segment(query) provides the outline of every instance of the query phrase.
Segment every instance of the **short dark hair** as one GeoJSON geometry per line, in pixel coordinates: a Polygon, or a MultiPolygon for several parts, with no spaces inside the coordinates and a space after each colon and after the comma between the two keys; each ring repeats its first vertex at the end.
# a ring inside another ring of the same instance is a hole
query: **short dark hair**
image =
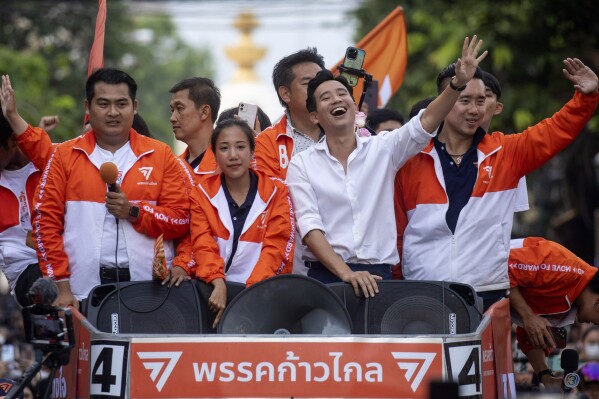
{"type": "Polygon", "coordinates": [[[287,108],[286,104],[278,93],[279,86],[289,87],[295,77],[291,69],[296,65],[303,63],[316,63],[321,69],[325,69],[324,59],[322,55],[318,54],[316,47],[308,48],[299,51],[283,58],[277,63],[273,69],[272,78],[274,87],[280,102],[283,107],[287,108]]]}
{"type": "Polygon", "coordinates": [[[409,119],[411,119],[416,116],[417,116],[419,112],[423,109],[427,108],[430,103],[436,99],[436,97],[428,97],[426,98],[421,100],[414,104],[411,109],[409,115],[409,119]]]}
{"type": "Polygon", "coordinates": [[[211,109],[211,117],[213,122],[217,120],[218,115],[221,103],[221,95],[219,90],[211,79],[203,77],[191,77],[183,80],[174,85],[168,92],[172,94],[189,88],[189,97],[194,103],[197,108],[205,104],[209,105],[211,109]]]}
{"type": "Polygon", "coordinates": [[[86,99],[90,104],[95,94],[95,84],[99,82],[103,82],[111,85],[126,84],[128,87],[130,97],[133,102],[136,99],[137,85],[133,78],[125,72],[111,68],[100,68],[93,72],[88,78],[86,84],[86,99]]]}
{"type": "Polygon", "coordinates": [[[497,99],[500,99],[502,93],[501,88],[501,86],[497,78],[492,74],[486,71],[482,70],[481,69],[483,84],[484,82],[485,87],[488,88],[496,95],[497,99]]]}
{"type": "MultiPolygon", "coordinates": [[[[454,75],[455,77],[455,63],[452,63],[444,68],[439,74],[437,78],[437,89],[439,95],[449,84],[449,82],[454,75]]],[[[483,79],[481,70],[478,66],[472,79],[483,79]]]]}
{"type": "MultiPolygon", "coordinates": [[[[260,124],[261,129],[263,130],[272,125],[272,123],[270,119],[266,113],[258,106],[257,109],[257,117],[260,124]]],[[[216,122],[217,124],[225,120],[230,119],[234,119],[234,115],[236,115],[238,111],[238,107],[231,107],[221,112],[216,122]]]]}
{"type": "Polygon", "coordinates": [[[315,77],[309,81],[307,90],[307,94],[306,107],[309,112],[316,112],[316,100],[314,96],[315,91],[322,83],[333,80],[341,83],[348,91],[351,96],[353,96],[353,89],[344,77],[340,75],[335,77],[329,70],[324,69],[319,71],[315,77]]]}
{"type": "Polygon", "coordinates": [[[376,131],[380,124],[387,121],[399,121],[403,126],[404,122],[404,117],[397,111],[390,109],[384,108],[380,108],[375,110],[369,111],[366,120],[367,125],[371,128],[376,131]]]}
{"type": "Polygon", "coordinates": [[[217,124],[211,136],[211,148],[214,153],[216,153],[216,145],[218,138],[220,134],[224,129],[236,126],[240,128],[246,136],[250,145],[250,149],[253,153],[255,149],[255,142],[254,133],[252,129],[245,121],[236,119],[226,119],[217,124]]]}

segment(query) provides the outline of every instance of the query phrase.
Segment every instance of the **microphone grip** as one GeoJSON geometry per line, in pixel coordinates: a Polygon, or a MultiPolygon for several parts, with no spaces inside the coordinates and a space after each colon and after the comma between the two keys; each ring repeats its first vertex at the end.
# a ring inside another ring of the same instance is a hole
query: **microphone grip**
{"type": "Polygon", "coordinates": [[[113,184],[108,184],[108,191],[111,192],[116,192],[116,183],[111,183],[113,184]]]}

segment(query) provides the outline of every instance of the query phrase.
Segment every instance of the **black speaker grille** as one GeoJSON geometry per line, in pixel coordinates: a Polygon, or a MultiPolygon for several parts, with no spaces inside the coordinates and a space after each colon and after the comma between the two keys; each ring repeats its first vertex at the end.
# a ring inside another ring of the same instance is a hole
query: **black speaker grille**
{"type": "Polygon", "coordinates": [[[343,304],[335,294],[325,285],[311,278],[298,275],[279,275],[255,284],[245,290],[234,299],[226,309],[219,325],[219,332],[229,334],[276,334],[280,333],[305,334],[342,335],[351,333],[351,321],[343,304]]]}
{"type": "Polygon", "coordinates": [[[435,284],[420,282],[413,284],[386,284],[383,282],[379,284],[379,294],[368,300],[367,317],[367,333],[372,334],[435,334],[466,333],[471,332],[471,317],[463,300],[453,291],[445,288],[440,284],[435,284]]]}
{"type": "MultiPolygon", "coordinates": [[[[201,333],[201,327],[197,293],[194,286],[189,282],[185,282],[178,287],[170,288],[154,282],[140,282],[120,287],[121,302],[119,320],[120,318],[120,333],[176,334],[195,333],[201,333]]],[[[118,295],[116,289],[103,299],[97,314],[97,328],[104,332],[112,332],[113,315],[119,315],[118,295]]]]}

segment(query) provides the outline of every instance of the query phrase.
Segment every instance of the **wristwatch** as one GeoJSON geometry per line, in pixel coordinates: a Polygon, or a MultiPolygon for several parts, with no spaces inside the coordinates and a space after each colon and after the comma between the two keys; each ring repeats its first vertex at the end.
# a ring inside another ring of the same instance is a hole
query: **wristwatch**
{"type": "Polygon", "coordinates": [[[137,219],[139,216],[140,210],[139,206],[135,205],[132,204],[130,208],[129,213],[127,220],[132,223],[133,223],[138,220],[137,219]]]}
{"type": "Polygon", "coordinates": [[[456,78],[455,74],[451,79],[449,83],[449,86],[454,90],[460,92],[466,89],[467,85],[459,86],[455,86],[453,83],[453,78],[456,78]]]}
{"type": "Polygon", "coordinates": [[[542,383],[542,380],[543,376],[548,375],[552,376],[553,378],[554,374],[553,371],[550,369],[546,369],[537,373],[537,377],[538,383],[542,383]]]}

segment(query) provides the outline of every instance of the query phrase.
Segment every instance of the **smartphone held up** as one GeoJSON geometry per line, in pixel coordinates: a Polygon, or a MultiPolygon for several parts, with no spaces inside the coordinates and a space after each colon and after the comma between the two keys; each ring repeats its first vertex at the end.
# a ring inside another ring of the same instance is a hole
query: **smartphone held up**
{"type": "Polygon", "coordinates": [[[240,101],[237,114],[240,119],[245,121],[250,127],[250,128],[254,129],[258,109],[257,105],[241,102],[240,101]]]}
{"type": "Polygon", "coordinates": [[[363,49],[352,47],[348,47],[342,65],[341,72],[341,76],[345,77],[348,82],[350,86],[355,87],[363,73],[362,68],[364,62],[365,56],[365,52],[363,49]]]}

